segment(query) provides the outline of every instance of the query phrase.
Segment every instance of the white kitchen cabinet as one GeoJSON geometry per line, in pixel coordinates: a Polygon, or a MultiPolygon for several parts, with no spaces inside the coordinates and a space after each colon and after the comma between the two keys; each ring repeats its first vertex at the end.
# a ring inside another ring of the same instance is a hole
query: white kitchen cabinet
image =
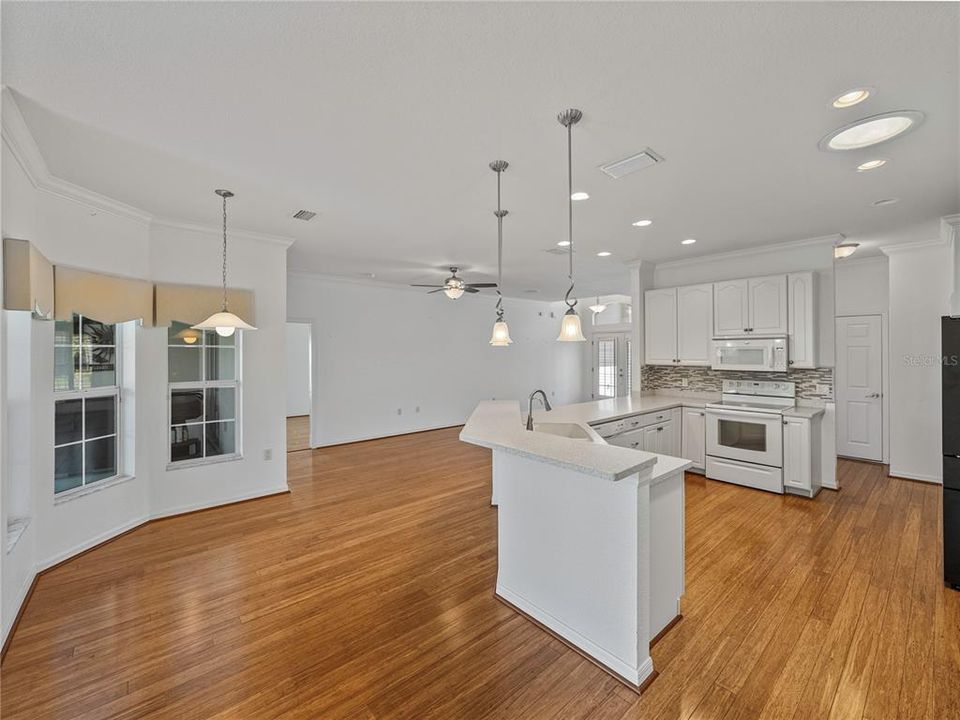
{"type": "Polygon", "coordinates": [[[680,457],[695,463],[692,469],[703,471],[705,467],[705,412],[702,408],[683,407],[682,412],[681,447],[680,457]]]}
{"type": "Polygon", "coordinates": [[[645,345],[645,363],[652,365],[683,365],[706,366],[710,364],[710,341],[712,337],[713,307],[713,284],[704,284],[684,287],[650,290],[645,293],[644,329],[645,345]]]}
{"type": "Polygon", "coordinates": [[[677,289],[673,288],[646,290],[644,301],[644,337],[645,363],[651,365],[676,365],[677,355],[677,289]]]}
{"type": "Polygon", "coordinates": [[[748,279],[749,297],[749,322],[748,329],[750,335],[786,335],[788,327],[787,318],[787,275],[776,275],[764,277],[752,278],[748,279]]]}
{"type": "Polygon", "coordinates": [[[713,312],[713,284],[702,284],[677,288],[677,331],[677,365],[709,366],[711,362],[710,353],[712,334],[713,312]]]}
{"type": "Polygon", "coordinates": [[[817,367],[816,299],[817,295],[816,280],[817,276],[813,271],[788,274],[788,350],[789,358],[788,363],[791,368],[813,368],[817,367]]]}
{"type": "Polygon", "coordinates": [[[784,417],[783,422],[783,483],[785,491],[812,497],[819,492],[821,485],[820,466],[820,415],[813,418],[799,417],[784,417]]]}
{"type": "Polygon", "coordinates": [[[714,321],[713,328],[715,336],[743,335],[748,333],[749,323],[749,296],[748,279],[731,280],[714,283],[714,298],[713,303],[714,321]]]}

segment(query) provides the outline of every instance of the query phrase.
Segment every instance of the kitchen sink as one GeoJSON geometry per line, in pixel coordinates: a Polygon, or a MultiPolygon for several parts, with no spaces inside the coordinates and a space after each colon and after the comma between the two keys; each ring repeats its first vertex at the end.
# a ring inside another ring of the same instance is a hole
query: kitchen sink
{"type": "Polygon", "coordinates": [[[596,442],[593,435],[581,426],[574,423],[534,423],[534,431],[582,441],[592,442],[596,442]]]}

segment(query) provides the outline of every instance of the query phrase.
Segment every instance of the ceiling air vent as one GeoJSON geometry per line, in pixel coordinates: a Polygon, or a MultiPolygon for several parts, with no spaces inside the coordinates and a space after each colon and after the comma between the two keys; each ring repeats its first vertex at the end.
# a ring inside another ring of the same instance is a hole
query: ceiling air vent
{"type": "Polygon", "coordinates": [[[599,169],[613,179],[618,179],[661,162],[665,159],[647,147],[645,150],[632,156],[600,166],[599,169]]]}
{"type": "Polygon", "coordinates": [[[308,210],[300,210],[293,215],[293,219],[294,218],[299,220],[308,221],[315,217],[316,213],[308,210]]]}

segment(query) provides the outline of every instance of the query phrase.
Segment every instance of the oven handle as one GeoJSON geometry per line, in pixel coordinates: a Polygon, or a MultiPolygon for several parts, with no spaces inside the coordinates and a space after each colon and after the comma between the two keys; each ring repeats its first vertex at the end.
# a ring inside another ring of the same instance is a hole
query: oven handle
{"type": "Polygon", "coordinates": [[[776,423],[780,416],[774,414],[761,412],[754,412],[743,410],[734,410],[707,408],[706,411],[707,414],[714,414],[721,417],[740,417],[753,420],[759,420],[768,419],[776,423]]]}

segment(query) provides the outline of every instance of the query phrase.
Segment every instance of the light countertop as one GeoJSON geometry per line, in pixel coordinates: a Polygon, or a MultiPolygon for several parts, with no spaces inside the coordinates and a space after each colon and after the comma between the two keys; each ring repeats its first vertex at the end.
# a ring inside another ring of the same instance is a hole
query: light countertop
{"type": "MultiPolygon", "coordinates": [[[[542,460],[555,465],[614,481],[653,468],[648,482],[654,484],[667,476],[690,467],[692,463],[684,459],[609,445],[603,442],[589,442],[538,432],[527,431],[524,426],[525,415],[519,401],[485,401],[480,403],[471,415],[460,434],[460,439],[473,444],[542,460]]],[[[534,412],[535,422],[572,423],[583,427],[636,414],[683,406],[699,406],[713,400],[714,396],[698,397],[669,395],[649,395],[636,393],[629,397],[603,400],[558,407],[549,412],[534,412]]]]}
{"type": "Polygon", "coordinates": [[[825,408],[820,406],[804,406],[798,405],[791,408],[786,409],[782,412],[784,417],[794,417],[810,419],[822,414],[825,412],[825,408]]]}

